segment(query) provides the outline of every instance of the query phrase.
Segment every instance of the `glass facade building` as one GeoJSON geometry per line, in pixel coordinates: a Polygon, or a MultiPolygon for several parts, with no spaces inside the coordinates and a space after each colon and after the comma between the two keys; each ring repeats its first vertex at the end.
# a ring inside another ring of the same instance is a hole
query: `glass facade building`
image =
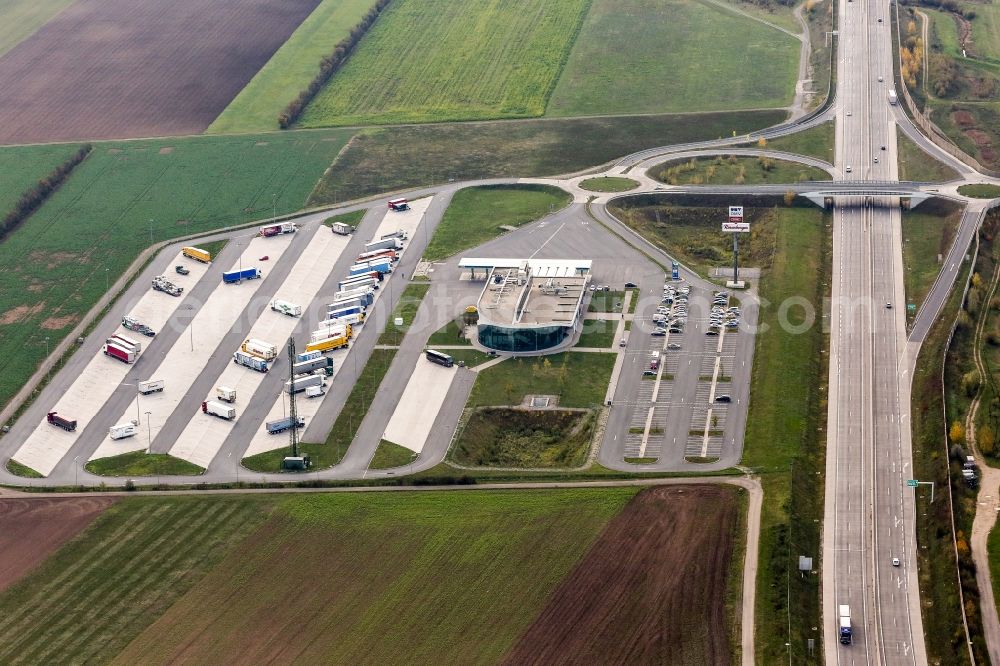
{"type": "Polygon", "coordinates": [[[539,351],[551,348],[562,342],[571,333],[571,328],[566,326],[548,326],[532,328],[522,328],[506,327],[489,324],[485,324],[478,327],[479,342],[486,347],[500,351],[519,352],[539,351]]]}

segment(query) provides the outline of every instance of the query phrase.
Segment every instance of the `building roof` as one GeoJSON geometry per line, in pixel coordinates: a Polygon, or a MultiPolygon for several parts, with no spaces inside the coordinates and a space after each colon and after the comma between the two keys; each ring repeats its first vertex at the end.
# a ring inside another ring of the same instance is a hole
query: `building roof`
{"type": "Polygon", "coordinates": [[[479,324],[501,326],[511,328],[530,328],[548,326],[573,326],[577,320],[583,295],[589,282],[590,260],[471,259],[463,258],[459,265],[465,268],[480,268],[489,270],[485,286],[478,302],[479,324]]]}

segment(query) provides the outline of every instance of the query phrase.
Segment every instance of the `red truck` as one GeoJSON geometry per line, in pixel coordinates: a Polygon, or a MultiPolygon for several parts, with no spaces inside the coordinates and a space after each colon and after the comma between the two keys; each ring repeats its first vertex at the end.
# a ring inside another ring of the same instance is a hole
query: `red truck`
{"type": "Polygon", "coordinates": [[[137,355],[135,351],[131,349],[125,349],[110,343],[104,345],[103,350],[104,354],[111,357],[130,364],[134,362],[137,355]]]}
{"type": "Polygon", "coordinates": [[[49,412],[47,415],[47,422],[70,432],[76,431],[77,421],[65,419],[61,417],[55,412],[49,412]]]}

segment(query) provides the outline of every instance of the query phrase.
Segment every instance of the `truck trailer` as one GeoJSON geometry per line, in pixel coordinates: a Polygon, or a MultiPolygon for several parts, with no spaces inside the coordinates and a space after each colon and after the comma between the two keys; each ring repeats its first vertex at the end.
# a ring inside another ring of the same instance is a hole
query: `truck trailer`
{"type": "Polygon", "coordinates": [[[316,351],[327,352],[346,347],[348,346],[349,340],[346,335],[338,335],[310,342],[306,347],[306,351],[316,351]]]}
{"type": "Polygon", "coordinates": [[[184,289],[170,282],[165,276],[161,275],[153,278],[152,283],[152,288],[156,291],[160,291],[173,296],[180,296],[183,292],[184,289]]]}
{"type": "Polygon", "coordinates": [[[358,275],[367,274],[376,271],[381,274],[391,273],[392,268],[391,261],[387,257],[374,260],[357,263],[351,266],[349,270],[349,276],[352,277],[358,275]]]}
{"type": "Polygon", "coordinates": [[[377,289],[381,276],[377,278],[368,273],[368,275],[346,278],[338,283],[338,290],[342,291],[362,287],[367,287],[377,289]]]}
{"type": "Polygon", "coordinates": [[[204,413],[228,420],[232,420],[236,418],[236,411],[234,407],[215,401],[206,401],[202,403],[202,410],[204,413]]]}
{"type": "Polygon", "coordinates": [[[218,399],[231,404],[236,401],[236,390],[232,388],[224,386],[218,386],[216,389],[216,396],[218,399]]]}
{"type": "Polygon", "coordinates": [[[138,425],[136,421],[131,421],[113,426],[109,429],[109,437],[113,440],[117,440],[135,436],[138,432],[138,425]]]}
{"type": "Polygon", "coordinates": [[[288,222],[284,222],[282,223],[274,223],[260,227],[259,235],[263,237],[270,237],[283,234],[295,233],[299,228],[294,223],[288,222]]]}
{"type": "Polygon", "coordinates": [[[382,249],[399,250],[403,249],[403,241],[397,236],[394,235],[387,238],[383,238],[365,244],[364,251],[368,252],[382,249]]]}
{"type": "Polygon", "coordinates": [[[849,605],[839,605],[839,611],[838,615],[839,619],[839,640],[841,644],[852,644],[852,631],[849,605]]]}
{"type": "Polygon", "coordinates": [[[898,98],[896,93],[894,89],[890,89],[888,92],[888,100],[890,105],[898,105],[898,98]]]}
{"type": "Polygon", "coordinates": [[[207,251],[203,249],[195,247],[184,247],[182,250],[182,255],[188,258],[196,260],[205,263],[211,263],[211,254],[207,251]]]}
{"type": "Polygon", "coordinates": [[[353,327],[357,327],[364,324],[365,320],[365,312],[354,312],[356,313],[344,314],[339,314],[335,317],[328,315],[328,319],[324,321],[332,321],[332,322],[348,324],[353,327]]]}
{"type": "Polygon", "coordinates": [[[247,367],[260,372],[268,372],[268,365],[266,360],[241,351],[236,351],[233,356],[234,363],[247,367]]]}
{"type": "Polygon", "coordinates": [[[356,263],[384,258],[392,262],[398,261],[399,256],[395,250],[389,249],[379,249],[381,250],[368,251],[360,253],[356,259],[356,263]]]}
{"type": "Polygon", "coordinates": [[[122,326],[128,330],[134,331],[148,337],[152,337],[155,336],[155,331],[148,326],[142,323],[137,319],[130,315],[125,315],[122,320],[122,326]]]}
{"type": "Polygon", "coordinates": [[[311,374],[300,377],[296,377],[291,381],[285,382],[285,391],[290,394],[304,391],[310,387],[320,386],[321,387],[325,385],[325,380],[323,374],[311,374]]]}
{"type": "Polygon", "coordinates": [[[352,314],[363,313],[365,312],[365,308],[358,305],[346,305],[342,307],[330,308],[329,307],[326,319],[338,319],[352,314]]]}
{"type": "Polygon", "coordinates": [[[362,312],[366,312],[368,304],[364,302],[361,298],[354,298],[356,299],[344,300],[332,303],[327,305],[327,312],[329,313],[347,308],[357,308],[357,311],[362,312]]]}
{"type": "Polygon", "coordinates": [[[373,303],[374,299],[374,289],[370,287],[360,287],[341,291],[334,294],[333,299],[334,304],[339,302],[357,299],[361,301],[363,305],[367,307],[373,303]]]}
{"type": "Polygon", "coordinates": [[[320,358],[309,360],[293,364],[293,374],[297,375],[304,374],[311,374],[317,370],[323,371],[326,376],[332,376],[333,372],[333,359],[321,356],[320,358]]]}
{"type": "Polygon", "coordinates": [[[47,422],[55,426],[70,432],[76,431],[77,425],[77,421],[63,418],[53,411],[48,413],[46,418],[47,422]]]}
{"type": "Polygon", "coordinates": [[[138,384],[138,389],[139,393],[146,395],[157,392],[163,392],[166,383],[162,380],[154,380],[140,381],[138,384]]]}
{"type": "Polygon", "coordinates": [[[331,229],[333,233],[340,235],[350,235],[355,230],[352,226],[342,222],[335,222],[331,224],[331,229]]]}
{"type": "Polygon", "coordinates": [[[292,417],[286,417],[281,419],[273,421],[265,422],[265,427],[269,435],[270,434],[279,434],[292,428],[294,422],[296,428],[301,428],[305,426],[304,417],[297,417],[294,421],[292,417]]]}
{"type": "Polygon", "coordinates": [[[286,315],[296,317],[302,315],[302,306],[286,301],[279,299],[275,299],[270,304],[271,309],[286,315]]]}
{"type": "Polygon", "coordinates": [[[137,353],[141,353],[142,348],[140,343],[137,341],[120,334],[114,334],[107,341],[108,343],[112,343],[124,348],[130,348],[137,353]]]}
{"type": "Polygon", "coordinates": [[[108,356],[128,364],[134,363],[137,357],[137,353],[133,350],[120,347],[108,341],[102,348],[103,353],[108,356]]]}
{"type": "Polygon", "coordinates": [[[343,336],[348,339],[353,338],[353,329],[350,324],[342,321],[334,320],[324,320],[319,323],[319,328],[311,334],[310,342],[317,342],[327,338],[343,336]]]}
{"type": "Polygon", "coordinates": [[[277,356],[278,348],[274,345],[265,341],[251,338],[246,340],[241,347],[242,351],[253,355],[268,361],[274,360],[277,356]]]}
{"type": "Polygon", "coordinates": [[[223,283],[229,284],[238,283],[244,280],[258,279],[262,277],[261,271],[255,267],[251,267],[238,270],[222,272],[223,283]]]}
{"type": "Polygon", "coordinates": [[[317,351],[311,351],[307,352],[297,353],[295,357],[295,363],[313,360],[322,357],[322,353],[317,351]]]}
{"type": "Polygon", "coordinates": [[[387,201],[389,210],[398,211],[405,211],[410,209],[408,202],[406,198],[398,198],[387,201]]]}

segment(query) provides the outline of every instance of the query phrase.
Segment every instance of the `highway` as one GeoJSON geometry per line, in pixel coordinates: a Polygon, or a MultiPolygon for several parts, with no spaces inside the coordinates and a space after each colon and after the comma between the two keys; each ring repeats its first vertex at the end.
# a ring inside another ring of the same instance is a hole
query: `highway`
{"type": "MultiPolygon", "coordinates": [[[[828,664],[919,664],[926,663],[916,573],[913,493],[904,485],[910,474],[909,367],[907,361],[900,213],[894,197],[839,197],[834,214],[826,499],[823,562],[824,647],[828,664]],[[854,638],[851,645],[839,644],[838,606],[849,605],[854,638]],[[901,566],[893,566],[892,558],[899,558],[901,566]]],[[[836,163],[846,180],[897,181],[895,118],[887,96],[892,83],[891,35],[887,3],[864,0],[840,3],[839,94],[836,109],[836,163]]]]}

